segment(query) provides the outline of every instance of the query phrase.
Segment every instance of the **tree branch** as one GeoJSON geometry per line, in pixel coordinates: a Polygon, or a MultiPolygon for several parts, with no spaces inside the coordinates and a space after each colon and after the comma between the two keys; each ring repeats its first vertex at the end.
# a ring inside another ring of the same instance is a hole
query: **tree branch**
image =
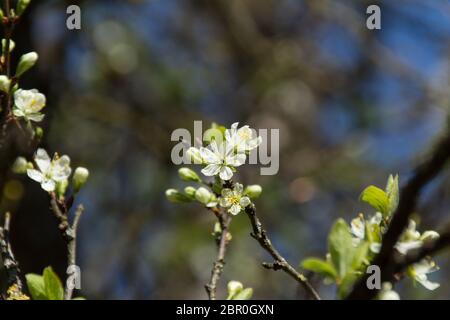
{"type": "Polygon", "coordinates": [[[11,246],[9,236],[11,215],[8,211],[5,215],[3,227],[0,227],[0,247],[2,258],[3,265],[7,273],[8,283],[8,287],[16,285],[18,290],[21,292],[23,288],[23,284],[20,278],[20,271],[19,264],[16,260],[13,253],[11,246]]]}
{"type": "MultiPolygon", "coordinates": [[[[417,200],[423,188],[437,175],[443,170],[445,164],[450,157],[450,128],[447,128],[445,134],[436,147],[433,154],[415,170],[414,175],[402,189],[400,195],[399,205],[392,218],[387,231],[383,237],[381,250],[372,263],[380,267],[381,273],[381,281],[388,281],[390,277],[395,271],[395,262],[393,257],[394,251],[394,247],[403,231],[407,225],[410,217],[416,207],[417,200]]],[[[371,299],[376,296],[378,289],[369,290],[366,284],[369,274],[365,274],[356,283],[352,291],[346,299],[361,299],[366,300],[371,299]]]]}
{"type": "Polygon", "coordinates": [[[316,300],[320,300],[320,297],[317,292],[312,286],[304,275],[300,273],[288,263],[284,257],[274,248],[269,238],[268,238],[266,230],[264,230],[260,221],[256,214],[256,208],[253,204],[248,206],[247,206],[245,210],[250,220],[252,227],[253,231],[251,234],[252,237],[257,240],[262,247],[271,255],[274,260],[272,263],[263,263],[263,266],[268,269],[278,270],[282,270],[293,278],[302,285],[302,286],[311,297],[316,300]]]}
{"type": "MultiPolygon", "coordinates": [[[[68,211],[65,205],[58,202],[54,193],[51,193],[51,205],[52,211],[59,223],[59,228],[60,232],[66,243],[67,247],[67,260],[68,266],[76,265],[76,245],[77,231],[80,219],[84,211],[84,207],[81,205],[78,206],[75,212],[73,222],[71,226],[68,218],[68,211]]],[[[73,293],[73,287],[67,281],[66,283],[64,297],[65,300],[71,300],[73,293]]]]}
{"type": "Polygon", "coordinates": [[[221,231],[219,236],[217,240],[218,250],[217,257],[213,264],[213,267],[211,271],[211,275],[209,283],[205,286],[208,296],[209,300],[216,300],[217,283],[220,279],[225,263],[225,256],[228,243],[228,229],[231,222],[231,217],[226,213],[221,212],[216,208],[211,209],[217,217],[221,227],[221,231]]]}

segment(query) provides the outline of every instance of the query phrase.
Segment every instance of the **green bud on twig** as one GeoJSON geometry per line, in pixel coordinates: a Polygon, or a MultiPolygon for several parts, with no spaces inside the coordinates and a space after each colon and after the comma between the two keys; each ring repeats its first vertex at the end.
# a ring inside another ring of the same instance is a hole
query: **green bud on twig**
{"type": "Polygon", "coordinates": [[[15,161],[12,167],[12,171],[17,174],[22,174],[26,173],[28,168],[28,164],[27,160],[23,157],[18,157],[15,161]]]}
{"type": "Polygon", "coordinates": [[[0,90],[6,93],[8,93],[10,89],[11,81],[8,77],[4,75],[0,75],[0,90]]]}
{"type": "Polygon", "coordinates": [[[233,300],[250,300],[253,294],[253,289],[251,288],[246,288],[239,293],[235,295],[232,299],[233,300]]]}
{"type": "Polygon", "coordinates": [[[188,196],[193,200],[195,199],[195,194],[197,189],[191,186],[189,186],[184,189],[184,193],[188,196]]]}
{"type": "Polygon", "coordinates": [[[84,186],[87,181],[89,176],[89,170],[83,167],[78,167],[75,171],[73,177],[73,188],[75,193],[76,193],[84,186]]]}
{"type": "Polygon", "coordinates": [[[228,295],[227,300],[233,299],[232,298],[243,290],[243,285],[241,282],[237,281],[229,281],[227,285],[227,289],[228,295]]]}
{"type": "Polygon", "coordinates": [[[195,196],[196,200],[205,205],[206,205],[211,201],[212,197],[212,193],[207,189],[203,187],[201,187],[196,191],[195,196]]]}
{"type": "MultiPolygon", "coordinates": [[[[15,46],[15,42],[11,39],[9,41],[9,52],[12,52],[14,50],[15,46]]],[[[5,53],[6,51],[7,41],[6,39],[2,39],[2,52],[5,53]]]]}
{"type": "Polygon", "coordinates": [[[31,52],[22,56],[19,61],[16,72],[16,76],[19,77],[35,65],[37,61],[39,56],[36,52],[31,52]]]}
{"type": "Polygon", "coordinates": [[[192,170],[188,168],[182,168],[178,170],[179,177],[183,180],[186,181],[200,182],[201,181],[198,175],[192,170]]]}
{"type": "Polygon", "coordinates": [[[259,197],[262,192],[262,187],[259,185],[251,185],[247,186],[244,192],[246,195],[253,199],[255,199],[259,197]]]}
{"type": "Polygon", "coordinates": [[[165,193],[166,197],[170,202],[179,203],[188,202],[192,201],[188,196],[182,193],[175,189],[167,189],[165,193]]]}

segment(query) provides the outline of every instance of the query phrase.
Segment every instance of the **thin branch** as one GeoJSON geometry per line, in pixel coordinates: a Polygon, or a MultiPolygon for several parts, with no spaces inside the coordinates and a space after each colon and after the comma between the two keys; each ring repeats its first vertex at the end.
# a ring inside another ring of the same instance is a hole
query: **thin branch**
{"type": "MultiPolygon", "coordinates": [[[[11,55],[10,51],[11,43],[11,38],[13,33],[15,20],[11,16],[10,4],[10,0],[4,0],[4,8],[6,12],[6,16],[2,22],[4,27],[5,33],[4,31],[5,44],[4,61],[2,61],[6,76],[10,79],[11,73],[11,55]]],[[[12,83],[10,86],[10,91],[4,95],[4,106],[2,124],[0,136],[0,149],[2,148],[5,142],[9,122],[8,119],[11,114],[12,105],[11,92],[13,85],[12,83]]]]}
{"type": "Polygon", "coordinates": [[[8,282],[8,287],[16,285],[17,289],[21,292],[23,288],[22,282],[20,278],[20,271],[19,264],[15,258],[11,246],[9,237],[10,229],[10,225],[11,215],[8,211],[5,215],[3,227],[0,227],[0,246],[3,264],[7,274],[8,282]]]}
{"type": "Polygon", "coordinates": [[[218,240],[218,252],[217,257],[213,264],[213,267],[211,271],[211,276],[209,282],[205,287],[207,292],[209,300],[216,300],[217,284],[220,279],[225,263],[225,256],[228,243],[228,229],[231,222],[231,218],[227,213],[222,213],[216,208],[216,210],[212,210],[218,218],[221,227],[221,231],[218,240]]]}
{"type": "MultiPolygon", "coordinates": [[[[76,247],[77,231],[80,219],[84,211],[84,207],[81,205],[78,206],[75,212],[73,221],[71,226],[69,221],[67,208],[65,204],[58,201],[55,194],[52,192],[50,201],[51,205],[52,211],[59,223],[59,228],[60,232],[66,243],[67,247],[67,260],[68,266],[72,266],[76,265],[76,247]]],[[[66,282],[66,286],[64,294],[64,300],[71,300],[73,293],[73,288],[69,282],[66,282]]]]}
{"type": "MultiPolygon", "coordinates": [[[[380,252],[375,258],[372,264],[379,266],[381,271],[381,281],[388,281],[391,275],[395,272],[394,247],[403,231],[407,225],[410,217],[416,207],[417,200],[423,188],[437,175],[441,172],[450,156],[450,128],[448,128],[444,136],[437,145],[429,159],[416,168],[413,176],[401,190],[399,205],[393,216],[388,229],[383,237],[382,246],[380,252]]],[[[368,300],[374,298],[377,293],[377,289],[369,289],[366,284],[369,274],[366,274],[360,278],[347,298],[348,299],[368,300]]]]}
{"type": "Polygon", "coordinates": [[[263,266],[268,269],[278,270],[282,270],[296,280],[307,292],[312,298],[316,300],[320,300],[320,297],[316,290],[315,290],[304,275],[300,273],[286,261],[286,259],[275,249],[267,235],[266,229],[264,230],[260,221],[256,214],[256,209],[254,205],[249,205],[245,210],[250,220],[252,226],[253,232],[251,236],[258,241],[259,244],[271,255],[274,260],[272,263],[263,263],[263,266]]]}

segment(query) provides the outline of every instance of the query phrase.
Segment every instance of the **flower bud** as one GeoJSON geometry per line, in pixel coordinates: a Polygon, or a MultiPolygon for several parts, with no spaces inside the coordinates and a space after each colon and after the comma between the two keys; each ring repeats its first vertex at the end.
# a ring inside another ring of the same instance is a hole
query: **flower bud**
{"type": "Polygon", "coordinates": [[[232,299],[235,300],[250,300],[253,294],[253,289],[251,288],[247,288],[243,290],[235,295],[232,299]]]}
{"type": "Polygon", "coordinates": [[[186,181],[190,181],[199,182],[201,181],[198,175],[192,170],[188,168],[182,168],[178,170],[179,177],[183,180],[186,181]]]}
{"type": "Polygon", "coordinates": [[[189,202],[192,200],[187,196],[179,192],[178,190],[174,189],[169,189],[167,190],[166,190],[165,194],[168,201],[176,203],[189,202]]]}
{"type": "Polygon", "coordinates": [[[31,1],[32,0],[18,0],[16,8],[16,12],[18,16],[22,15],[23,13],[27,8],[31,1]]]}
{"type": "Polygon", "coordinates": [[[88,169],[82,167],[78,167],[75,171],[73,177],[73,188],[75,193],[76,193],[84,186],[87,181],[89,176],[89,172],[88,169]]]}
{"type": "Polygon", "coordinates": [[[2,91],[6,93],[8,93],[10,89],[11,81],[8,77],[4,75],[0,75],[0,91],[2,91]]]}
{"type": "Polygon", "coordinates": [[[184,193],[188,196],[193,199],[195,199],[196,188],[192,187],[193,186],[189,186],[184,189],[184,193]]]}
{"type": "Polygon", "coordinates": [[[220,234],[221,234],[222,230],[221,226],[219,222],[216,222],[214,226],[213,233],[214,236],[216,236],[220,234]]]}
{"type": "Polygon", "coordinates": [[[16,72],[16,76],[19,77],[24,73],[34,66],[38,59],[38,54],[35,52],[31,52],[22,56],[19,61],[16,72]]]}
{"type": "Polygon", "coordinates": [[[250,198],[255,199],[259,197],[262,192],[262,187],[259,185],[251,185],[247,186],[244,193],[250,197],[250,198]]]}
{"type": "Polygon", "coordinates": [[[231,298],[242,291],[243,289],[243,285],[241,282],[237,281],[230,281],[229,283],[228,281],[227,287],[228,297],[231,298]]]}
{"type": "Polygon", "coordinates": [[[196,200],[203,204],[207,205],[210,201],[212,197],[212,193],[207,189],[203,187],[201,187],[197,189],[195,195],[196,200]]]}
{"type": "Polygon", "coordinates": [[[36,127],[35,130],[35,135],[36,139],[41,140],[44,134],[44,130],[40,127],[36,127]]]}
{"type": "Polygon", "coordinates": [[[15,161],[12,167],[12,171],[17,174],[24,174],[26,173],[28,168],[28,164],[27,160],[23,157],[18,157],[15,161]]]}
{"type": "MultiPolygon", "coordinates": [[[[15,46],[15,42],[11,39],[9,41],[9,52],[12,52],[14,50],[15,46]]],[[[6,51],[7,41],[6,39],[2,39],[2,52],[5,53],[6,51]]]]}
{"type": "Polygon", "coordinates": [[[186,156],[190,163],[197,164],[202,164],[203,162],[203,158],[202,160],[201,154],[199,149],[194,147],[190,147],[186,152],[186,156]]]}

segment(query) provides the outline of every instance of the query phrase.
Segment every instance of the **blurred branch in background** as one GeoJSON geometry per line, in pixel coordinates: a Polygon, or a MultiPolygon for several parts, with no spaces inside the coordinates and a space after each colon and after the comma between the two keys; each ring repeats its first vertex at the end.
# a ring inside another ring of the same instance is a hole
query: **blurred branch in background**
{"type": "MultiPolygon", "coordinates": [[[[394,214],[387,231],[383,239],[381,250],[372,263],[381,269],[381,282],[390,281],[394,276],[397,267],[394,260],[395,246],[400,236],[407,226],[410,217],[416,208],[419,196],[427,184],[438,175],[441,173],[450,157],[450,127],[448,126],[442,138],[433,151],[428,160],[416,168],[413,175],[408,182],[402,189],[400,195],[400,199],[398,207],[394,214]]],[[[376,296],[378,290],[371,290],[367,285],[367,280],[370,275],[365,275],[356,283],[352,292],[348,295],[348,299],[361,299],[366,300],[371,299],[376,296]]],[[[448,243],[448,235],[444,235],[443,240],[437,242],[436,250],[442,248],[443,244],[448,243]]]]}

